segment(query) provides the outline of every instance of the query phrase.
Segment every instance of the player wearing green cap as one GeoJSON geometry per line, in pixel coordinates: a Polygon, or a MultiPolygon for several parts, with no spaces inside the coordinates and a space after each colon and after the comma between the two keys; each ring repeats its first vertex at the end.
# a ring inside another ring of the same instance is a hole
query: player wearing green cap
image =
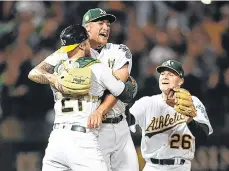
{"type": "Polygon", "coordinates": [[[138,124],[142,130],[142,136],[141,149],[142,155],[146,162],[143,171],[191,171],[191,160],[193,159],[195,151],[195,143],[196,139],[207,140],[207,138],[213,131],[204,106],[200,100],[196,97],[191,95],[188,90],[180,87],[184,81],[184,71],[180,62],[173,60],[167,60],[160,65],[156,69],[159,74],[159,87],[162,93],[156,95],[143,97],[134,103],[134,105],[129,110],[132,121],[132,124],[138,124]]]}
{"type": "MultiPolygon", "coordinates": [[[[105,97],[104,101],[98,108],[89,118],[88,126],[92,128],[100,125],[99,134],[99,143],[105,160],[109,168],[113,171],[138,171],[139,169],[138,160],[136,152],[131,136],[128,125],[126,120],[125,111],[126,104],[117,99],[112,95],[108,92],[105,97]],[[97,115],[101,115],[105,118],[101,124],[95,119],[97,115]]],[[[92,48],[91,53],[92,57],[99,60],[110,67],[118,78],[125,82],[130,76],[132,65],[132,55],[128,47],[122,44],[118,44],[108,43],[110,32],[111,23],[115,22],[116,18],[113,14],[108,14],[105,10],[98,8],[87,10],[82,19],[82,25],[88,30],[90,44],[92,48]]]]}

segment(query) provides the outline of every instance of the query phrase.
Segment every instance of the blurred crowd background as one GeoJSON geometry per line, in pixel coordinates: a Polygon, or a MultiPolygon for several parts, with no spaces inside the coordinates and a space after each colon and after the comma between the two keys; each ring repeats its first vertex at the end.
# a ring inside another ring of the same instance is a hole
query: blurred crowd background
{"type": "MultiPolygon", "coordinates": [[[[193,162],[193,170],[205,171],[210,170],[229,170],[229,42],[229,2],[213,2],[209,5],[205,5],[199,1],[188,2],[138,1],[134,2],[128,1],[106,1],[99,2],[69,1],[63,2],[36,1],[32,2],[24,1],[0,1],[0,7],[0,134],[0,171],[40,171],[41,162],[52,125],[54,115],[53,108],[54,101],[49,85],[42,85],[31,82],[27,77],[29,71],[46,57],[60,47],[59,36],[61,30],[67,26],[75,23],[80,24],[84,13],[91,8],[99,7],[117,16],[117,21],[111,27],[110,42],[127,45],[131,50],[133,58],[132,76],[138,81],[139,91],[136,99],[160,93],[158,86],[158,75],[155,71],[156,66],[168,59],[176,59],[182,63],[185,71],[185,82],[183,87],[188,89],[191,93],[199,98],[205,104],[214,132],[207,142],[198,142],[196,156],[193,162]],[[3,74],[7,77],[3,82],[1,78],[3,74]]],[[[141,136],[138,132],[132,135],[138,152],[141,136]]],[[[144,164],[139,153],[141,169],[144,164]]]]}

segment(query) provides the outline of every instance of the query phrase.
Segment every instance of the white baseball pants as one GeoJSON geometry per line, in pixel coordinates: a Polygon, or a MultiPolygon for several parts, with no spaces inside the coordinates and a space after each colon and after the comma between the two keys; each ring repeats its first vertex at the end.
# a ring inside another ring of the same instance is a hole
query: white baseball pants
{"type": "Polygon", "coordinates": [[[68,130],[64,129],[54,129],[51,133],[49,138],[49,142],[45,152],[45,155],[43,159],[43,166],[42,171],[100,171],[108,171],[106,164],[104,160],[98,144],[98,130],[90,131],[90,130],[85,133],[81,132],[68,130]]]}
{"type": "Polygon", "coordinates": [[[139,165],[136,151],[130,132],[126,119],[124,119],[120,122],[115,124],[108,123],[104,124],[102,124],[99,130],[99,143],[102,153],[107,164],[111,171],[139,171],[139,165]]]}

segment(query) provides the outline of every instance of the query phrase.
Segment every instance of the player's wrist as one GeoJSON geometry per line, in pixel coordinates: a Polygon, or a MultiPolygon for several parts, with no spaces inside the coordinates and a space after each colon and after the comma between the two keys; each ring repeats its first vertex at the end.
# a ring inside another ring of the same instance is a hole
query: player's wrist
{"type": "Polygon", "coordinates": [[[102,116],[106,115],[106,110],[103,108],[99,108],[98,107],[97,112],[102,116]]]}
{"type": "Polygon", "coordinates": [[[45,79],[48,79],[49,83],[55,85],[57,85],[57,80],[56,76],[52,74],[47,73],[43,75],[47,78],[45,79]]]}
{"type": "Polygon", "coordinates": [[[192,117],[188,117],[186,121],[187,124],[191,122],[193,119],[192,117]]]}

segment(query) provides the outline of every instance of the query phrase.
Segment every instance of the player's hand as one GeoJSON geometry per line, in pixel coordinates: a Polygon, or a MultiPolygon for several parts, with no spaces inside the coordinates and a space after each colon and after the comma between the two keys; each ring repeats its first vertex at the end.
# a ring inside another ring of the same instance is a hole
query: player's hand
{"type": "Polygon", "coordinates": [[[89,129],[98,128],[102,121],[103,117],[103,113],[101,111],[97,110],[91,114],[90,116],[89,114],[87,126],[89,129]]]}
{"type": "Polygon", "coordinates": [[[168,93],[167,92],[167,97],[166,102],[169,106],[173,107],[175,111],[179,113],[188,117],[195,117],[197,112],[193,103],[192,97],[189,91],[183,88],[173,88],[175,89],[170,89],[168,93]]]}
{"type": "Polygon", "coordinates": [[[190,123],[193,119],[192,117],[187,117],[186,123],[190,123]]]}
{"type": "Polygon", "coordinates": [[[51,85],[56,87],[57,88],[58,87],[57,76],[52,74],[45,74],[45,76],[49,81],[51,85]]]}

